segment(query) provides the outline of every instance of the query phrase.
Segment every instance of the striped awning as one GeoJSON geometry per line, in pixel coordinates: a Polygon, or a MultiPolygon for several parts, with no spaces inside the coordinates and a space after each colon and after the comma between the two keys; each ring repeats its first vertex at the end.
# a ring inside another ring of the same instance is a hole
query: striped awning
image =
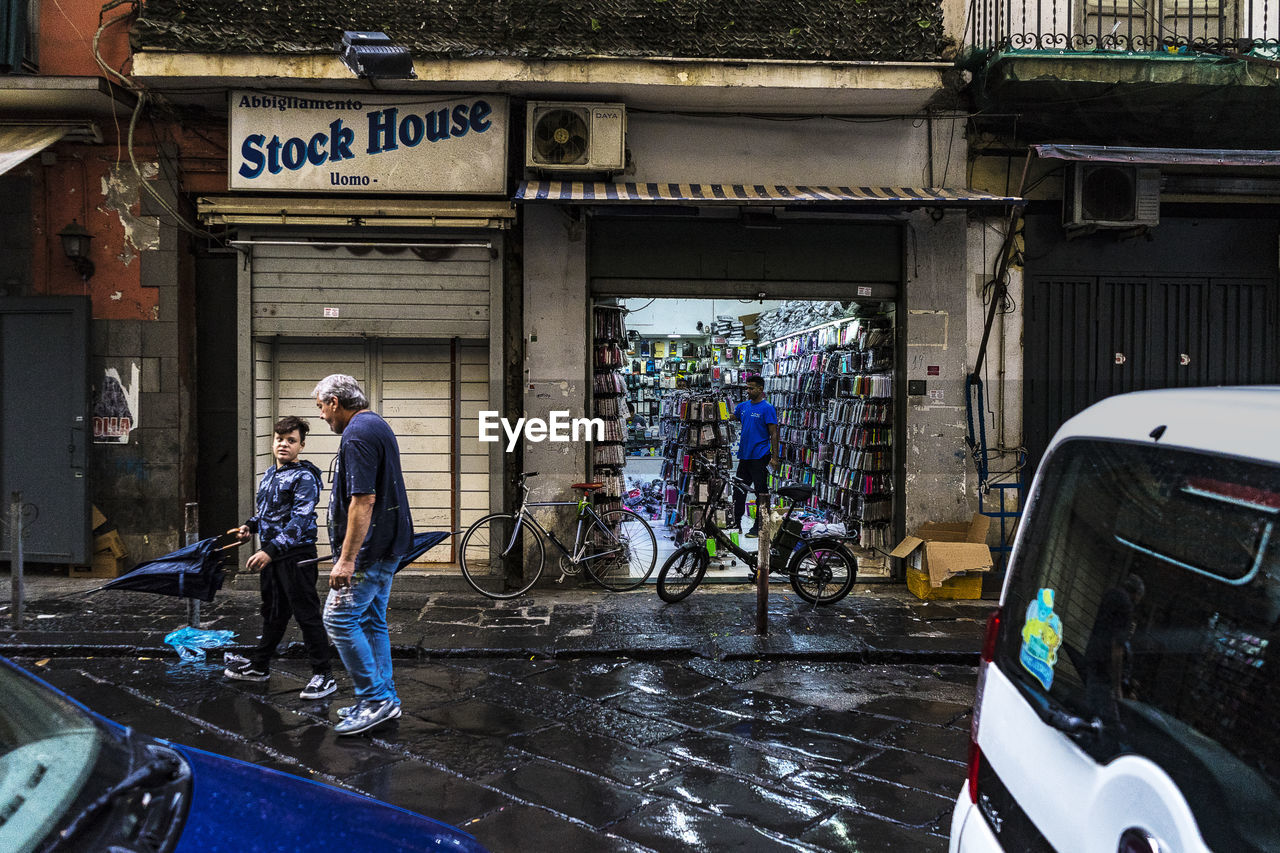
{"type": "Polygon", "coordinates": [[[698,183],[632,182],[596,182],[545,180],[530,180],[521,183],[513,199],[526,202],[539,201],[586,204],[651,203],[744,204],[784,205],[799,204],[876,204],[921,206],[954,205],[966,206],[1024,204],[1024,199],[1014,196],[1001,196],[968,189],[860,186],[828,186],[698,183]]]}

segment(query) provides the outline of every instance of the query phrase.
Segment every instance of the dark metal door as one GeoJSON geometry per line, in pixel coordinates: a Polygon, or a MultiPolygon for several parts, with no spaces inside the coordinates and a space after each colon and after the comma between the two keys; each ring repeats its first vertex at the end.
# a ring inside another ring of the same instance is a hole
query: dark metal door
{"type": "MultiPolygon", "coordinates": [[[[19,491],[26,506],[23,546],[24,557],[33,561],[86,564],[89,557],[90,521],[87,474],[87,445],[90,437],[88,364],[90,304],[88,297],[25,297],[0,299],[0,447],[4,464],[0,471],[0,495],[7,510],[12,492],[19,491]]],[[[0,558],[9,559],[7,527],[0,558]]]]}
{"type": "Polygon", "coordinates": [[[1162,211],[1161,225],[1140,236],[1104,232],[1067,239],[1058,212],[1046,209],[1026,215],[1025,228],[1028,264],[1025,275],[1024,354],[1024,439],[1028,452],[1027,476],[1032,475],[1047,444],[1063,421],[1102,398],[1127,391],[1171,387],[1273,383],[1280,380],[1276,349],[1277,299],[1276,245],[1280,237],[1280,220],[1265,217],[1223,218],[1162,211]]]}
{"type": "Polygon", "coordinates": [[[1028,471],[1032,473],[1054,432],[1062,423],[1094,402],[1115,394],[1156,388],[1274,383],[1280,379],[1274,346],[1277,306],[1274,283],[1266,279],[1084,276],[1076,277],[1029,277],[1027,287],[1025,425],[1029,462],[1028,471]]]}

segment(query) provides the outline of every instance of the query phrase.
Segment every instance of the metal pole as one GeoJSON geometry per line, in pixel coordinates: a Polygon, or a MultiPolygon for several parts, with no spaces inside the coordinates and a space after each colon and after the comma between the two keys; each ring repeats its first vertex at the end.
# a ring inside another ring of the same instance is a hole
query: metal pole
{"type": "MultiPolygon", "coordinates": [[[[194,502],[187,502],[184,508],[184,545],[190,545],[198,541],[198,504],[194,502]]],[[[188,626],[199,629],[201,626],[200,602],[193,598],[187,598],[188,626]]]]}
{"type": "Polygon", "coordinates": [[[23,628],[24,608],[24,575],[22,529],[22,493],[14,490],[11,494],[10,517],[11,588],[11,621],[14,631],[23,628]]]}
{"type": "Polygon", "coordinates": [[[756,634],[763,636],[768,634],[767,610],[768,606],[768,590],[770,565],[769,561],[771,542],[771,516],[770,497],[767,492],[757,496],[758,552],[757,581],[756,634]]]}

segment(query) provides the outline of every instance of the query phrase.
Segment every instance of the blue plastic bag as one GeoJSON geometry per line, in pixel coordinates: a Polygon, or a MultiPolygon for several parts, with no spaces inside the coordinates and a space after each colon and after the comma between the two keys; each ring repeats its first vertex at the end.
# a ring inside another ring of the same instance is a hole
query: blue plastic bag
{"type": "Polygon", "coordinates": [[[169,633],[164,639],[165,643],[174,647],[183,661],[205,661],[205,650],[226,646],[235,638],[235,632],[228,630],[216,630],[198,629],[190,626],[186,626],[169,633]]]}

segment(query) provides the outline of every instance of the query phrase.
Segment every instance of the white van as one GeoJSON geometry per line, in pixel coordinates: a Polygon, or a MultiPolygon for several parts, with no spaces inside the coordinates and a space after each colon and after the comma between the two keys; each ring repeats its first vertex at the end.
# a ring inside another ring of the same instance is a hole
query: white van
{"type": "Polygon", "coordinates": [[[988,627],[974,707],[968,776],[951,821],[951,853],[1055,851],[1059,853],[1280,852],[1280,387],[1165,390],[1120,395],[1098,403],[1066,423],[1055,436],[1034,481],[1013,550],[1001,602],[988,627]]]}

